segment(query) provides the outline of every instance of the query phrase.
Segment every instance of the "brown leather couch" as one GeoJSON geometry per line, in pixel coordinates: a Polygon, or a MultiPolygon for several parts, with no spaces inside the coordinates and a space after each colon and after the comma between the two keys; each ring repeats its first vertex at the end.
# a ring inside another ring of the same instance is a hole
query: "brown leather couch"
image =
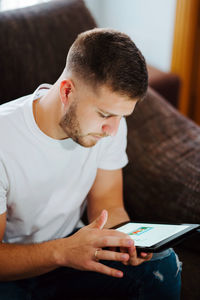
{"type": "MultiPolygon", "coordinates": [[[[200,223],[200,128],[191,121],[184,117],[153,89],[149,88],[146,99],[137,106],[133,115],[127,118],[128,126],[128,153],[130,162],[124,170],[124,188],[125,204],[132,219],[138,221],[177,222],[200,223]]],[[[0,104],[33,92],[38,85],[45,82],[53,84],[62,71],[68,50],[78,33],[97,26],[82,0],[57,0],[51,2],[15,10],[0,13],[0,104]]],[[[197,300],[200,296],[200,234],[175,247],[183,264],[183,274],[182,299],[191,300],[197,300]]],[[[150,71],[150,83],[162,94],[163,88],[159,89],[161,85],[169,92],[166,96],[171,103],[175,105],[179,88],[179,80],[172,94],[169,81],[170,74],[163,73],[164,78],[157,72],[157,81],[150,71]],[[161,77],[163,82],[159,84],[161,77]]]]}
{"type": "Polygon", "coordinates": [[[175,107],[178,108],[179,102],[179,95],[181,83],[179,76],[171,72],[164,72],[148,64],[147,69],[148,67],[149,82],[149,86],[150,86],[166,99],[170,103],[175,107]]]}

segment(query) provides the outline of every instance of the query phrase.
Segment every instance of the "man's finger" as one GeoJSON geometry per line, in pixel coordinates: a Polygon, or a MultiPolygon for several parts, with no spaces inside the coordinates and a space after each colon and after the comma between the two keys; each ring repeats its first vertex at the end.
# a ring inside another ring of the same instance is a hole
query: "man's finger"
{"type": "Polygon", "coordinates": [[[89,223],[88,227],[93,228],[97,228],[101,230],[103,228],[107,221],[108,215],[108,214],[107,210],[103,210],[99,216],[90,224],[89,223]]]}
{"type": "Polygon", "coordinates": [[[96,256],[97,259],[100,260],[105,260],[120,261],[122,262],[130,260],[129,259],[129,254],[127,253],[123,253],[115,252],[107,250],[98,250],[98,252],[96,256]]]}
{"type": "Polygon", "coordinates": [[[143,260],[143,259],[138,258],[136,249],[135,247],[131,247],[128,249],[129,251],[130,258],[128,263],[131,265],[135,266],[140,264],[143,260]]]}
{"type": "Polygon", "coordinates": [[[148,261],[152,258],[153,254],[151,253],[144,253],[147,254],[143,257],[142,258],[146,261],[148,261]]]}
{"type": "Polygon", "coordinates": [[[136,248],[135,250],[131,247],[130,246],[129,253],[130,256],[129,263],[130,264],[134,266],[139,265],[144,262],[150,260],[152,258],[152,254],[150,253],[146,255],[145,256],[146,257],[142,257],[144,256],[144,253],[145,252],[141,252],[139,257],[137,254],[136,248]],[[143,253],[143,255],[143,256],[140,255],[143,253]]]}
{"type": "Polygon", "coordinates": [[[134,243],[134,242],[130,237],[128,234],[115,230],[111,229],[103,229],[102,231],[102,235],[105,235],[103,236],[107,235],[111,236],[124,238],[129,239],[133,241],[133,245],[134,243]]]}
{"type": "Polygon", "coordinates": [[[124,277],[123,276],[123,272],[119,270],[112,268],[109,267],[105,265],[98,262],[92,262],[91,265],[91,271],[94,271],[104,274],[115,277],[120,278],[124,277]]]}
{"type": "Polygon", "coordinates": [[[117,237],[111,236],[100,236],[96,244],[98,245],[96,246],[100,248],[111,247],[131,247],[133,245],[133,241],[131,239],[127,238],[123,238],[116,236],[117,237]]]}

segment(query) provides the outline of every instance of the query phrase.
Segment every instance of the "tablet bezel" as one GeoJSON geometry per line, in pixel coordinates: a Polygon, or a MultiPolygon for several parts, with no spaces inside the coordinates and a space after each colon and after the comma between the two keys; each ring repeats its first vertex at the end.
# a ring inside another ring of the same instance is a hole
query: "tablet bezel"
{"type": "Polygon", "coordinates": [[[200,228],[200,224],[182,223],[170,223],[156,222],[152,223],[148,222],[139,222],[127,221],[129,222],[124,222],[113,227],[111,228],[113,229],[117,229],[129,223],[140,224],[159,225],[181,225],[188,226],[190,227],[186,228],[179,232],[174,234],[171,236],[151,246],[144,247],[136,246],[136,248],[138,252],[142,252],[153,253],[160,252],[176,245],[182,241],[183,240],[195,233],[200,228]]]}

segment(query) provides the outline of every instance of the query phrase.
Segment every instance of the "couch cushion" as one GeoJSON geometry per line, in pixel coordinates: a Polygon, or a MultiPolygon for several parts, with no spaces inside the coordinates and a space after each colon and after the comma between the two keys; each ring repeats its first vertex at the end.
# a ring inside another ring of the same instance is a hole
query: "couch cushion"
{"type": "Polygon", "coordinates": [[[2,103],[33,92],[36,87],[43,82],[54,83],[64,68],[67,53],[69,48],[75,39],[78,33],[96,27],[95,22],[82,0],[57,0],[24,8],[7,11],[0,13],[0,77],[1,75],[0,103],[2,103]]]}
{"type": "Polygon", "coordinates": [[[182,115],[155,92],[149,88],[146,98],[138,104],[132,116],[127,118],[128,128],[128,146],[127,150],[129,158],[129,163],[124,172],[124,186],[125,202],[131,216],[135,220],[144,221],[183,222],[200,223],[200,127],[182,115]]]}

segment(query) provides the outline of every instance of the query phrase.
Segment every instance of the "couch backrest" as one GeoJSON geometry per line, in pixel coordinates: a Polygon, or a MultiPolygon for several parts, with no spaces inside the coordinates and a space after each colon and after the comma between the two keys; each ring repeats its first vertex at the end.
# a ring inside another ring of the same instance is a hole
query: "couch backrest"
{"type": "Polygon", "coordinates": [[[81,32],[96,27],[95,22],[85,5],[83,0],[58,0],[24,8],[1,12],[0,15],[0,104],[33,92],[38,85],[42,83],[54,83],[61,73],[64,67],[67,53],[76,36],[81,32]]]}

